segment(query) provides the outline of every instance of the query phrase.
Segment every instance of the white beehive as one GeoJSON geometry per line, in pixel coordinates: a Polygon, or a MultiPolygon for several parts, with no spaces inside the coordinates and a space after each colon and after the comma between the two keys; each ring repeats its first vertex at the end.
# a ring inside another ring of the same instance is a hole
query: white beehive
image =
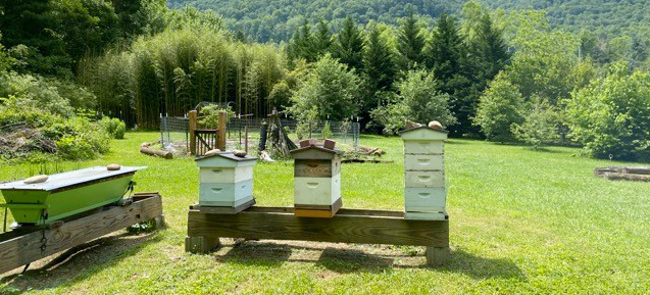
{"type": "Polygon", "coordinates": [[[401,136],[404,142],[404,148],[405,156],[404,160],[405,178],[405,218],[412,219],[444,220],[447,219],[446,207],[446,188],[444,176],[444,142],[447,138],[447,132],[442,130],[435,129],[424,126],[402,132],[401,136]]]}
{"type": "Polygon", "coordinates": [[[200,170],[199,205],[204,206],[232,207],[241,210],[243,206],[248,207],[254,203],[253,192],[253,169],[256,162],[256,158],[250,157],[239,157],[230,152],[222,152],[211,155],[202,157],[195,159],[200,170]]]}
{"type": "Polygon", "coordinates": [[[341,161],[340,157],[342,151],[323,147],[323,146],[310,145],[305,147],[291,151],[292,155],[295,160],[294,169],[294,202],[297,216],[318,217],[332,217],[341,206],[341,161]]]}

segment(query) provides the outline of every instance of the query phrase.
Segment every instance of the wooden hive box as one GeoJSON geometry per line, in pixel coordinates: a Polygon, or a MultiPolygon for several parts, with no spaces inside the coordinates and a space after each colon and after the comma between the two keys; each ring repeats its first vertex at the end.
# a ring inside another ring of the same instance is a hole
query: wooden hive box
{"type": "Polygon", "coordinates": [[[294,193],[295,215],[301,217],[321,217],[328,218],[332,217],[342,207],[341,194],[341,155],[343,151],[324,147],[311,144],[307,146],[291,151],[294,161],[294,193]]]}
{"type": "Polygon", "coordinates": [[[405,200],[405,218],[410,219],[445,220],[449,217],[446,211],[446,188],[444,174],[444,142],[447,138],[447,131],[427,127],[427,126],[406,130],[401,135],[404,142],[404,154],[405,186],[404,190],[405,200]]]}
{"type": "Polygon", "coordinates": [[[239,157],[230,152],[222,152],[211,155],[200,157],[195,160],[200,170],[199,201],[199,205],[204,206],[230,207],[235,208],[236,212],[246,209],[255,203],[253,195],[253,169],[257,159],[253,157],[239,157]]]}

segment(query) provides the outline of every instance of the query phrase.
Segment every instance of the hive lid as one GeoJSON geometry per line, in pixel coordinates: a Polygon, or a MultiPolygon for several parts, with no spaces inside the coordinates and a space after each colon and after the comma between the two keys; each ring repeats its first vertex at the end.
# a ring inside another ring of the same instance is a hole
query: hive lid
{"type": "Polygon", "coordinates": [[[254,157],[251,157],[247,156],[243,157],[236,156],[231,152],[220,152],[212,155],[202,156],[196,158],[196,162],[214,157],[218,157],[230,160],[239,162],[242,161],[253,161],[258,159],[254,157]]]}
{"type": "Polygon", "coordinates": [[[120,175],[135,173],[136,171],[146,169],[146,166],[130,167],[126,166],[122,166],[120,170],[109,171],[105,166],[97,166],[93,167],[66,172],[51,175],[50,174],[46,182],[30,184],[25,184],[23,180],[16,181],[0,184],[0,190],[31,190],[50,191],[72,186],[96,181],[120,175]]]}
{"type": "Polygon", "coordinates": [[[334,154],[343,154],[344,152],[343,150],[335,149],[329,149],[322,146],[316,145],[311,145],[309,146],[300,148],[292,150],[289,152],[292,154],[303,152],[309,150],[315,150],[329,153],[334,154]]]}
{"type": "Polygon", "coordinates": [[[443,130],[431,128],[427,126],[422,126],[420,127],[413,128],[401,132],[402,139],[407,140],[427,139],[434,140],[446,140],[449,132],[447,130],[443,130]]]}

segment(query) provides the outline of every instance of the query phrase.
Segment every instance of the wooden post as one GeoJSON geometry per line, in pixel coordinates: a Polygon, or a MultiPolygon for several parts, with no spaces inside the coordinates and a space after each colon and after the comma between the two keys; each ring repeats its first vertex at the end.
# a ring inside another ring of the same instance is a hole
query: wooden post
{"type": "Polygon", "coordinates": [[[226,125],[227,117],[227,112],[225,111],[219,111],[218,116],[217,140],[217,148],[221,150],[221,151],[225,151],[226,149],[226,135],[227,123],[226,125]]]}
{"type": "Polygon", "coordinates": [[[192,155],[196,155],[196,144],[195,131],[197,128],[197,111],[192,109],[189,113],[189,134],[190,134],[189,138],[190,152],[192,155]]]}
{"type": "Polygon", "coordinates": [[[248,129],[246,125],[244,128],[245,136],[244,145],[246,153],[248,153],[248,129]]]}

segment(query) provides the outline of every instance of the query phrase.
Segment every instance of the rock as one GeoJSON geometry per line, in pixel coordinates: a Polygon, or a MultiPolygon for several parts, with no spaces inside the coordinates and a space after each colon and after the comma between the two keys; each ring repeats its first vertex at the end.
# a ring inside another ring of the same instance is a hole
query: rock
{"type": "Polygon", "coordinates": [[[429,128],[443,131],[444,129],[444,128],[440,122],[434,120],[429,122],[428,125],[429,128]]]}
{"type": "Polygon", "coordinates": [[[25,184],[30,184],[43,183],[47,181],[49,177],[46,175],[35,175],[37,176],[33,176],[26,179],[24,181],[25,184]]]}
{"type": "Polygon", "coordinates": [[[245,157],[247,154],[247,152],[242,150],[232,150],[232,153],[236,156],[241,157],[245,157]]]}
{"type": "Polygon", "coordinates": [[[107,165],[107,170],[110,171],[116,171],[121,169],[121,166],[118,164],[111,164],[107,165]]]}
{"type": "Polygon", "coordinates": [[[211,156],[216,154],[222,151],[219,149],[213,149],[211,150],[207,152],[206,152],[204,156],[211,156]]]}
{"type": "Polygon", "coordinates": [[[422,124],[415,122],[414,122],[410,120],[406,120],[406,130],[414,129],[423,126],[422,124]]]}

